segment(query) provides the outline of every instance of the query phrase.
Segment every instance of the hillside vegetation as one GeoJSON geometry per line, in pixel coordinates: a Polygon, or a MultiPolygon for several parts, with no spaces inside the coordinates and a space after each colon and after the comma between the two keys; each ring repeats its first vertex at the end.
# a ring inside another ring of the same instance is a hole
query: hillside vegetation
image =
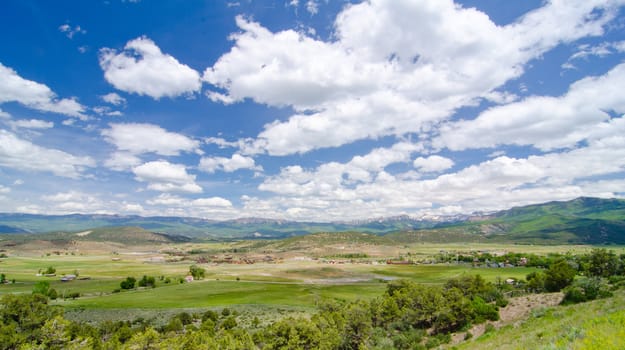
{"type": "Polygon", "coordinates": [[[542,244],[625,244],[625,200],[615,199],[580,198],[565,202],[553,202],[516,208],[499,212],[492,215],[458,223],[443,225],[433,229],[415,230],[391,234],[387,236],[399,242],[460,242],[542,244]]]}

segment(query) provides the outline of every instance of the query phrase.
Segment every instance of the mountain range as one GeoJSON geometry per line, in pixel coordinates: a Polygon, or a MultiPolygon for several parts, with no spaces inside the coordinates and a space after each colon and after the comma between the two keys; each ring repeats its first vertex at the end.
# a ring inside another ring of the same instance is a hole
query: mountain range
{"type": "Polygon", "coordinates": [[[387,236],[400,241],[457,242],[501,242],[559,244],[625,244],[625,200],[581,197],[570,201],[552,202],[513,208],[493,213],[431,218],[415,218],[407,215],[350,222],[321,223],[317,222],[299,222],[259,218],[249,218],[221,221],[184,217],[150,217],[94,214],[48,215],[0,213],[0,233],[10,234],[74,232],[107,227],[138,227],[151,232],[202,239],[281,238],[321,232],[342,232],[353,231],[387,236]]]}

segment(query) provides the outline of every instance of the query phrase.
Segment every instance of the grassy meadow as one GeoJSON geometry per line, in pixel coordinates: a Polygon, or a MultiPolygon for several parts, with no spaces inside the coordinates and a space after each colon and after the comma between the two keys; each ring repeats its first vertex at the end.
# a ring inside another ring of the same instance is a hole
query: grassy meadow
{"type": "MultiPolygon", "coordinates": [[[[343,239],[321,235],[281,241],[251,241],[200,243],[185,243],[136,246],[107,245],[99,241],[92,246],[83,241],[78,247],[63,248],[35,243],[9,249],[6,258],[0,259],[0,270],[11,283],[0,285],[0,294],[13,293],[30,293],[37,282],[46,281],[58,292],[59,298],[52,304],[63,306],[69,318],[88,320],[153,318],[183,310],[197,310],[229,308],[260,316],[264,323],[277,318],[314,312],[318,304],[329,301],[349,301],[372,298],[380,295],[386,290],[386,282],[396,279],[408,279],[427,284],[441,284],[454,277],[479,274],[489,281],[500,281],[509,278],[522,279],[536,269],[523,267],[505,268],[480,268],[465,264],[445,263],[441,264],[389,265],[385,263],[387,259],[409,258],[414,261],[428,262],[441,254],[453,255],[476,251],[493,252],[521,252],[541,254],[556,253],[583,253],[591,250],[591,246],[546,246],[479,244],[422,244],[392,245],[382,239],[372,242],[367,236],[355,237],[348,233],[343,239]],[[139,279],[144,275],[156,277],[156,288],[137,288],[118,292],[122,280],[129,276],[139,279]],[[256,258],[255,264],[197,263],[199,256],[210,256],[217,262],[229,255],[234,261],[248,257],[256,258]],[[188,283],[180,283],[193,263],[205,269],[205,278],[188,283]],[[51,266],[56,269],[56,277],[45,277],[37,274],[51,266]],[[62,275],[77,273],[82,280],[60,282],[62,275]],[[73,293],[81,293],[77,299],[62,298],[73,293]],[[261,257],[272,255],[273,261],[263,262],[261,257]]],[[[621,253],[624,249],[611,247],[621,253]]]]}
{"type": "MultiPolygon", "coordinates": [[[[151,308],[155,309],[217,307],[233,305],[276,305],[314,307],[318,302],[325,300],[351,300],[379,295],[385,288],[385,281],[396,279],[409,279],[422,283],[443,283],[450,278],[466,274],[480,274],[489,281],[510,278],[523,278],[534,269],[527,268],[475,268],[467,264],[453,264],[386,265],[383,261],[407,254],[416,259],[425,259],[441,252],[467,251],[467,246],[438,244],[395,247],[372,247],[374,253],[363,251],[361,246],[339,251],[345,253],[378,254],[376,258],[344,261],[340,264],[332,264],[318,256],[308,257],[296,249],[280,255],[276,262],[248,264],[206,263],[197,265],[207,270],[204,279],[182,284],[178,281],[188,274],[189,265],[196,264],[193,256],[185,260],[173,259],[162,251],[183,251],[228,252],[236,249],[249,255],[250,251],[240,242],[223,244],[183,244],[164,247],[145,247],[131,251],[51,254],[45,251],[29,252],[16,250],[0,261],[0,271],[10,281],[15,279],[15,283],[0,285],[0,293],[30,293],[37,282],[46,281],[63,296],[76,291],[82,296],[74,300],[58,300],[58,304],[71,308],[107,309],[112,308],[151,308]],[[112,293],[128,275],[139,279],[144,275],[156,277],[156,287],[112,293]],[[59,281],[63,275],[76,273],[87,280],[59,281]],[[56,269],[56,277],[36,276],[50,266],[56,269]],[[380,250],[388,256],[379,255],[380,250]]],[[[520,251],[544,253],[588,250],[588,246],[562,247],[474,245],[470,249],[489,251],[520,251]]],[[[336,254],[330,249],[326,249],[328,255],[336,254]]]]}

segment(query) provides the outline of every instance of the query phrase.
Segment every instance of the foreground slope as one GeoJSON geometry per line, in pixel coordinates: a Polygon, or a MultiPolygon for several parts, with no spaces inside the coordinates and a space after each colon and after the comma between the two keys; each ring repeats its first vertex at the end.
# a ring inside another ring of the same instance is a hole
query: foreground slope
{"type": "Polygon", "coordinates": [[[512,349],[625,349],[625,295],[624,291],[617,291],[613,297],[567,306],[544,307],[533,310],[529,318],[488,333],[463,343],[456,345],[457,349],[504,350],[512,349]]]}

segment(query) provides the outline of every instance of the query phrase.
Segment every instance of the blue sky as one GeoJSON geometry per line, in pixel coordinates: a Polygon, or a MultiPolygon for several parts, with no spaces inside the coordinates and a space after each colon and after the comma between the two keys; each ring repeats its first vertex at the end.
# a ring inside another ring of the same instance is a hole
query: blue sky
{"type": "Polygon", "coordinates": [[[233,1],[8,1],[1,2],[0,73],[0,211],[51,214],[92,213],[193,216],[214,219],[253,217],[322,221],[349,220],[393,215],[434,216],[497,210],[521,205],[586,196],[625,197],[625,42],[625,0],[500,1],[492,0],[452,0],[340,1],[317,0],[233,1]]]}

